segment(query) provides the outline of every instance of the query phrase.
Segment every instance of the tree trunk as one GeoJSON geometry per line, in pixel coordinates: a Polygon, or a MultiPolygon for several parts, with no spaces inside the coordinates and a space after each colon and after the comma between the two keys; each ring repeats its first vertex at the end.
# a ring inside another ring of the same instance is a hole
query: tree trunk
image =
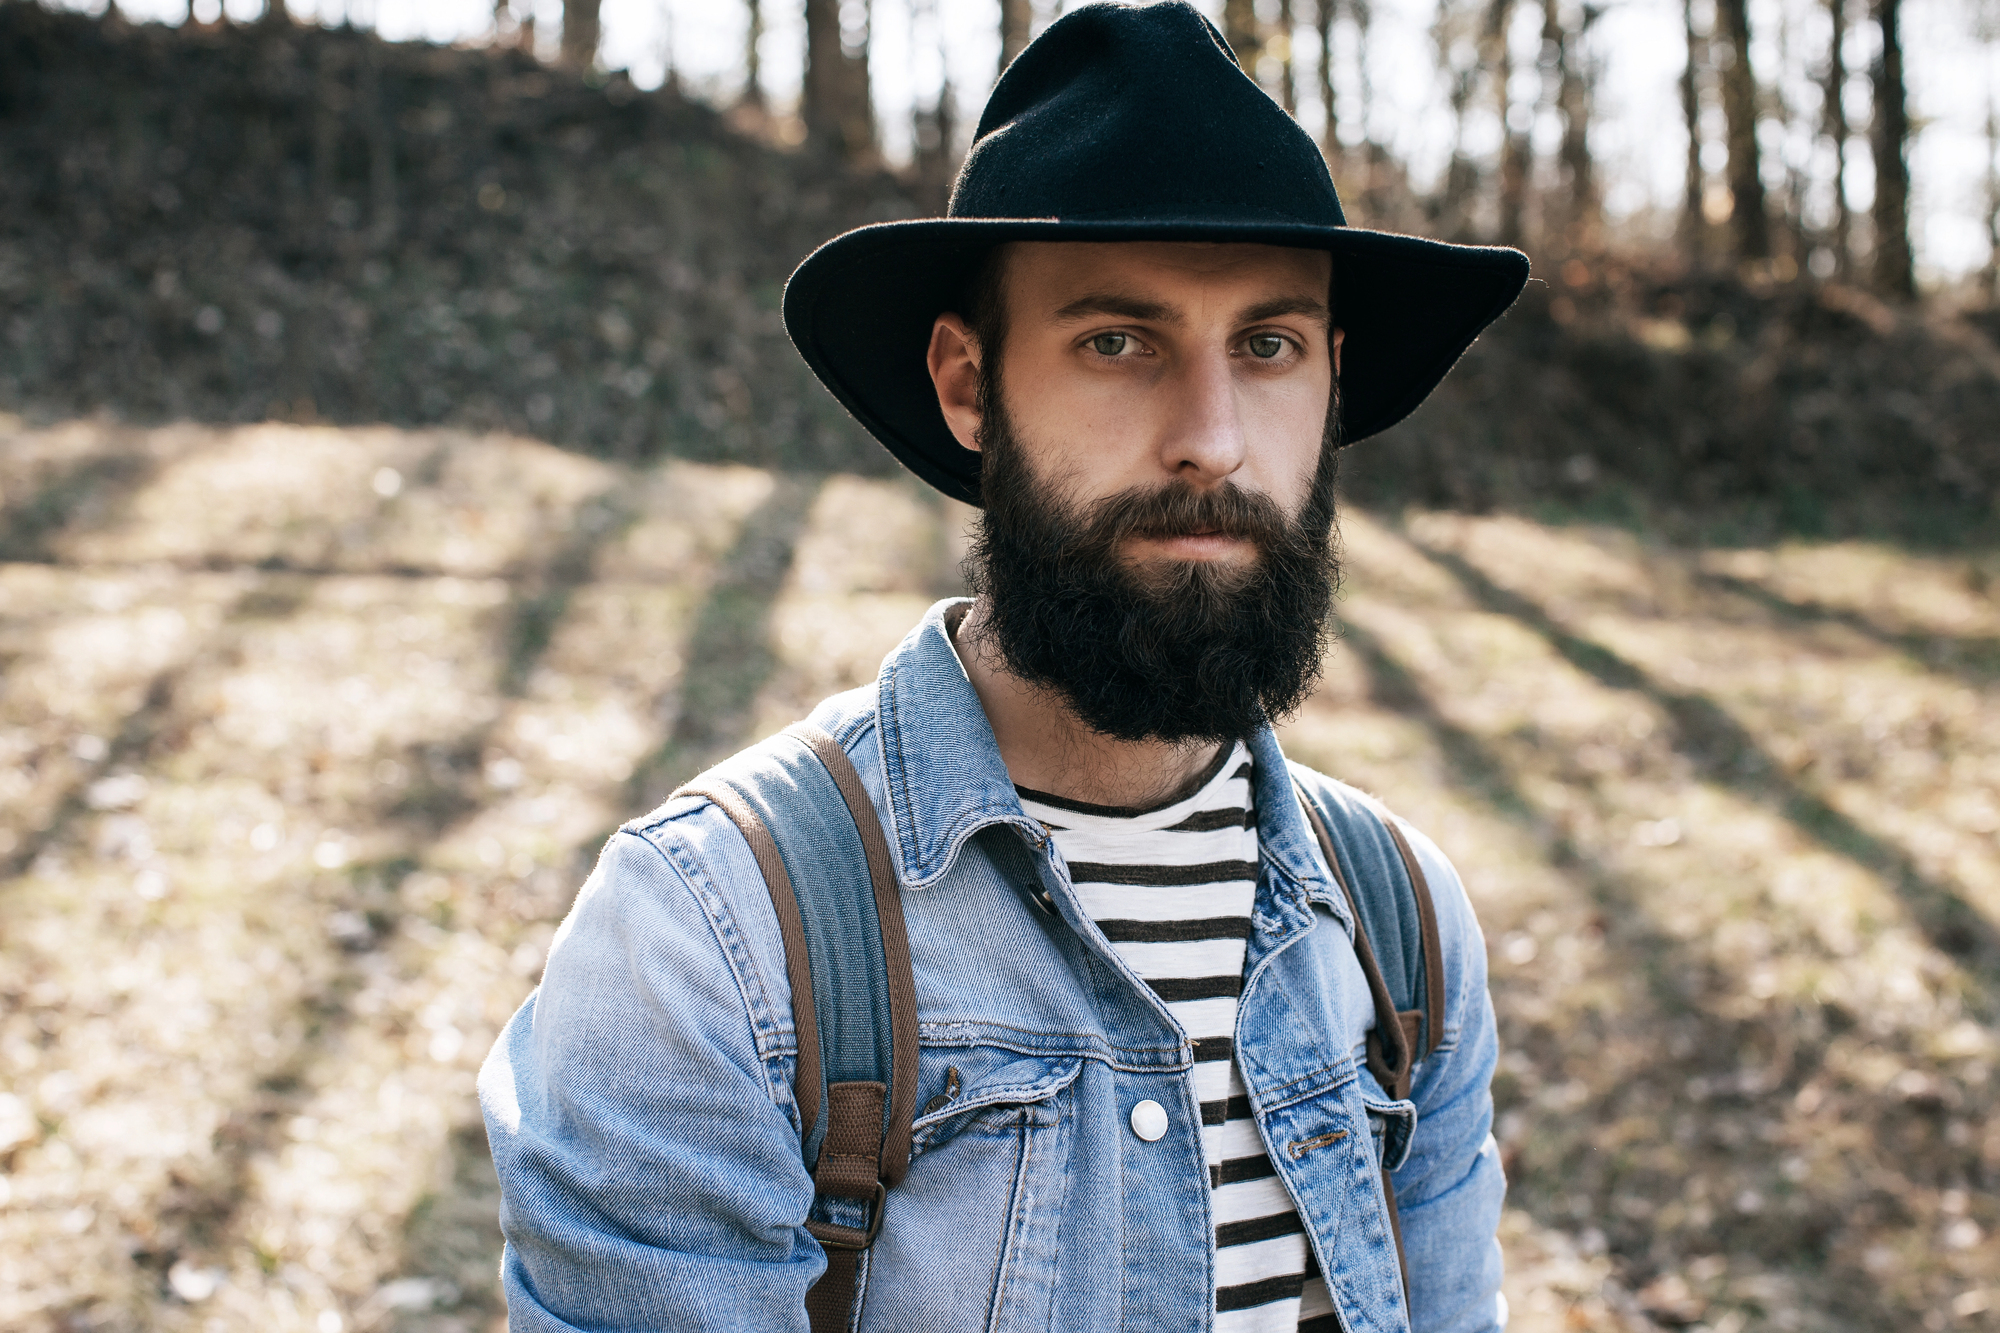
{"type": "Polygon", "coordinates": [[[1846,31],[1846,0],[1826,0],[1832,28],[1823,94],[1823,133],[1830,140],[1833,151],[1834,220],[1830,245],[1837,275],[1846,275],[1851,259],[1851,212],[1845,190],[1846,153],[1851,133],[1846,114],[1843,95],[1847,80],[1844,50],[1846,31]]]}
{"type": "Polygon", "coordinates": [[[1333,24],[1336,0],[1316,0],[1315,25],[1319,46],[1317,69],[1319,92],[1324,114],[1323,151],[1330,163],[1338,164],[1341,150],[1338,135],[1338,113],[1333,77],[1333,24]]]}
{"type": "Polygon", "coordinates": [[[1222,25],[1224,37],[1244,71],[1255,79],[1262,46],[1260,27],[1256,16],[1254,0],[1224,0],[1222,25]]]}
{"type": "Polygon", "coordinates": [[[2000,304],[2000,109],[1990,91],[1985,125],[1986,141],[1986,210],[1985,221],[1989,247],[1986,275],[1989,301],[2000,304]]]}
{"type": "Polygon", "coordinates": [[[563,0],[563,13],[559,52],[561,64],[578,69],[588,68],[595,62],[600,40],[600,0],[563,0]]]}
{"type": "Polygon", "coordinates": [[[1717,0],[1717,14],[1724,38],[1732,57],[1722,70],[1722,89],[1728,140],[1728,178],[1731,194],[1731,228],[1736,260],[1740,262],[1764,260],[1771,256],[1771,236],[1761,169],[1757,130],[1759,106],[1758,87],[1751,61],[1748,0],[1717,0]]]}
{"type": "Polygon", "coordinates": [[[747,0],[747,20],[744,55],[745,76],[741,101],[747,106],[762,110],[766,101],[761,82],[761,62],[760,47],[764,32],[762,0],[747,0]]]}
{"type": "Polygon", "coordinates": [[[864,30],[858,51],[850,52],[844,44],[840,20],[841,0],[806,0],[807,58],[803,84],[802,115],[810,138],[851,161],[861,162],[874,156],[875,138],[868,72],[867,34],[864,30]]]}
{"type": "Polygon", "coordinates": [[[1586,3],[1580,9],[1578,26],[1573,31],[1559,25],[1556,51],[1557,75],[1557,106],[1563,125],[1559,156],[1566,192],[1564,226],[1565,243],[1571,250],[1592,248],[1599,239],[1600,204],[1589,142],[1589,125],[1594,92],[1594,77],[1586,47],[1588,32],[1604,10],[1586,3]]]}
{"type": "Polygon", "coordinates": [[[1482,41],[1486,49],[1482,62],[1493,74],[1496,109],[1502,129],[1497,240],[1504,245],[1520,246],[1524,243],[1527,187],[1531,163],[1531,146],[1526,135],[1517,132],[1508,120],[1512,104],[1510,88],[1513,64],[1509,39],[1514,0],[1490,0],[1482,41]]]}
{"type": "Polygon", "coordinates": [[[1876,181],[1874,209],[1874,282],[1881,294],[1908,300],[1915,296],[1913,260],[1909,238],[1908,200],[1909,182],[1906,152],[1909,131],[1899,26],[1901,0],[1875,0],[1875,17],[1881,34],[1881,49],[1874,73],[1874,101],[1873,152],[1876,181]]]}
{"type": "MultiPolygon", "coordinates": [[[[265,0],[263,20],[270,23],[287,24],[292,22],[287,0],[265,0]]],[[[107,13],[115,12],[116,6],[114,1],[107,13]]]]}
{"type": "Polygon", "coordinates": [[[1682,213],[1680,219],[1681,245],[1686,261],[1691,268],[1698,269],[1704,265],[1706,223],[1704,208],[1706,178],[1701,159],[1702,140],[1700,122],[1699,70],[1706,44],[1695,28],[1694,0],[1683,0],[1683,19],[1686,56],[1680,79],[1680,97],[1686,135],[1686,151],[1682,213]]]}
{"type": "Polygon", "coordinates": [[[1296,115],[1297,106],[1293,36],[1295,31],[1293,0],[1280,0],[1278,44],[1281,66],[1280,102],[1288,114],[1296,115]]]}
{"type": "Polygon", "coordinates": [[[1000,27],[1001,49],[999,60],[999,69],[1002,74],[1031,39],[1033,11],[1032,0],[1000,0],[1000,27]]]}

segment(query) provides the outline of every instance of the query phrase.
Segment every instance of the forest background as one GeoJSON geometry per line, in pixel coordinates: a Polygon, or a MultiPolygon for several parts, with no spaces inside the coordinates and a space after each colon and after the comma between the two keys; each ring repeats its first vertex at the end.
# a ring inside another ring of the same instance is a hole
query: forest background
{"type": "MultiPolygon", "coordinates": [[[[715,759],[861,680],[931,598],[955,592],[968,515],[904,478],[797,362],[776,313],[785,275],[816,243],[852,224],[939,211],[987,81],[1054,11],[1022,0],[981,9],[994,58],[975,75],[945,47],[972,0],[748,0],[728,8],[742,44],[734,73],[685,76],[663,38],[644,88],[605,56],[615,4],[500,5],[449,44],[384,40],[396,10],[269,5],[75,10],[0,0],[0,1329],[497,1328],[495,1193],[471,1073],[519,999],[606,831],[715,759]]],[[[1323,689],[1285,732],[1288,751],[1385,796],[1465,866],[1488,936],[1504,1046],[1496,1129],[1512,1182],[1505,1236],[1517,1328],[1948,1329],[2000,1321],[2000,1132],[1990,1106],[2000,962],[2000,447],[2000,160],[1995,13],[1972,0],[1911,5],[1980,79],[1911,86],[1903,0],[1645,0],[1675,40],[1672,118],[1615,125],[1618,9],[1559,0],[1444,0],[1424,20],[1426,62],[1369,81],[1389,13],[1362,0],[1232,0],[1208,6],[1247,69],[1318,138],[1357,223],[1526,247],[1539,279],[1423,410],[1345,465],[1347,586],[1323,689]],[[1416,152],[1388,112],[1414,100],[1440,134],[1416,152]],[[1634,189],[1664,156],[1677,189],[1634,189]]]]}

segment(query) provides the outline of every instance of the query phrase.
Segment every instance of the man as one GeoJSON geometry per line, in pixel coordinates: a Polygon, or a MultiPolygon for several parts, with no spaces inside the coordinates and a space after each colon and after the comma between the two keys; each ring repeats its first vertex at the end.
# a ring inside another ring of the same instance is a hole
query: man
{"type": "MultiPolygon", "coordinates": [[[[1522,256],[1347,229],[1315,146],[1237,67],[1211,26],[1186,4],[1089,5],[1050,25],[995,88],[945,219],[862,228],[821,248],[787,289],[787,325],[821,380],[904,462],[937,487],[985,506],[970,573],[977,598],[935,606],[866,687],[826,701],[812,717],[856,767],[889,846],[915,974],[918,1100],[906,1177],[849,1222],[876,1230],[835,1319],[861,1329],[1492,1329],[1504,1322],[1496,1228],[1503,1184],[1489,1132],[1495,1040],[1479,933],[1452,868],[1429,842],[1348,788],[1285,762],[1270,727],[1308,695],[1324,645],[1336,568],[1332,541],[1334,450],[1405,416],[1521,289],[1522,256]],[[1355,847],[1398,845],[1437,905],[1423,1054],[1400,1101],[1362,1058],[1376,1015],[1351,907],[1301,808],[1300,792],[1341,826],[1346,876],[1367,883],[1401,872],[1355,847]]],[[[615,835],[553,946],[543,981],[490,1056],[480,1087],[505,1198],[505,1277],[513,1329],[806,1329],[807,1292],[827,1269],[808,1161],[820,1148],[792,1090],[800,1049],[780,921],[746,837],[711,799],[683,795],[615,835]]]]}

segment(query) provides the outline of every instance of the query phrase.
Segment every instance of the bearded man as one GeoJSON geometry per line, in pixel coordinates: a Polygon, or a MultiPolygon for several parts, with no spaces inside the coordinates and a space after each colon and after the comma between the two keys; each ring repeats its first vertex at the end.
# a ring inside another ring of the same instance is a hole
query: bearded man
{"type": "Polygon", "coordinates": [[[1316,147],[1240,70],[1207,20],[1175,1],[1084,6],[1049,26],[999,81],[943,219],[871,226],[835,239],[800,266],[786,294],[787,327],[822,382],[900,459],[939,490],[984,506],[968,573],[976,596],[934,606],[865,687],[823,702],[802,732],[741,755],[614,836],[553,945],[543,981],[490,1055],[480,1086],[502,1188],[510,1326],[515,1329],[1487,1330],[1505,1323],[1496,1232],[1504,1183],[1489,1130],[1495,1038],[1479,931],[1453,868],[1429,841],[1356,791],[1284,759],[1271,728],[1309,694],[1323,654],[1337,569],[1333,540],[1335,451],[1407,415],[1525,283],[1522,255],[1347,228],[1316,147]],[[807,965],[797,903],[846,873],[831,834],[779,847],[815,814],[790,786],[824,761],[868,854],[883,953],[907,952],[907,987],[878,1006],[897,1030],[894,1080],[835,1082],[820,1073],[871,1014],[815,936],[807,965]]]}

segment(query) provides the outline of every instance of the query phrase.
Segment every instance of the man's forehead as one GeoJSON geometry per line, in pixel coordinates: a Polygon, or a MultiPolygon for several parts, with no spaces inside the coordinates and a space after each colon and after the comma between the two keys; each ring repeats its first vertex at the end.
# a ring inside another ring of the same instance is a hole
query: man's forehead
{"type": "Polygon", "coordinates": [[[1228,293],[1253,299],[1280,297],[1326,301],[1333,262],[1326,251],[1261,244],[1133,241],[1129,242],[1018,242],[1008,246],[1004,261],[1009,293],[1027,297],[1053,314],[1092,294],[1110,292],[1172,304],[1179,295],[1228,293]]]}

